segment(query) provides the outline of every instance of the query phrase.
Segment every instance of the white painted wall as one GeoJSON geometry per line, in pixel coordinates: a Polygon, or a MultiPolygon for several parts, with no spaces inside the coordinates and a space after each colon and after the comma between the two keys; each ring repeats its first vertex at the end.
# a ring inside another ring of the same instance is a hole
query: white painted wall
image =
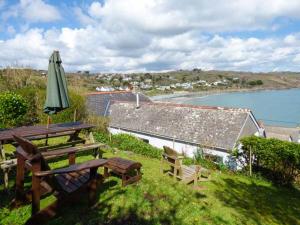
{"type": "MultiPolygon", "coordinates": [[[[112,128],[110,127],[109,129],[110,133],[114,134],[118,134],[122,133],[129,134],[133,135],[139,138],[149,140],[149,144],[159,148],[163,148],[163,146],[167,146],[175,150],[179,153],[183,153],[187,156],[192,158],[197,149],[197,145],[187,144],[182,143],[174,141],[163,139],[164,138],[150,136],[138,133],[125,131],[121,129],[112,128]]],[[[204,149],[204,153],[219,156],[223,158],[223,164],[227,163],[229,154],[227,153],[215,150],[208,149],[204,149]]]]}

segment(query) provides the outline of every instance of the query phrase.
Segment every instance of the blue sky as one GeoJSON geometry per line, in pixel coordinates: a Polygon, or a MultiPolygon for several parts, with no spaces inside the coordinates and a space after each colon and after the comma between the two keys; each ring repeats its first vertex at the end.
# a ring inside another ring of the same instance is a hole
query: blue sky
{"type": "Polygon", "coordinates": [[[246,71],[300,71],[300,1],[296,0],[230,0],[226,1],[220,0],[187,0],[183,1],[173,0],[105,0],[101,1],[85,0],[78,1],[40,0],[0,0],[0,66],[25,66],[42,69],[47,68],[48,57],[54,49],[60,50],[65,68],[70,71],[80,70],[133,72],[138,71],[157,71],[200,68],[207,70],[212,69],[246,71]]]}

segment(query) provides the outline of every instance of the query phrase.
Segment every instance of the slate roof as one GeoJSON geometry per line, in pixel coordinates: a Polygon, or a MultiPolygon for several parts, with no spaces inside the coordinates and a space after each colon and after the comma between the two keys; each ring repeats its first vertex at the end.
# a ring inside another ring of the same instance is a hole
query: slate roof
{"type": "Polygon", "coordinates": [[[285,141],[289,141],[293,138],[289,135],[285,134],[274,133],[270,132],[266,132],[266,137],[269,138],[273,138],[285,141]]]}
{"type": "Polygon", "coordinates": [[[267,138],[276,138],[282,140],[289,141],[290,139],[294,142],[298,142],[298,141],[300,138],[300,133],[299,128],[285,127],[276,126],[264,125],[265,129],[267,138]]]}
{"type": "Polygon", "coordinates": [[[140,108],[136,108],[135,104],[124,102],[114,102],[111,106],[109,111],[110,121],[110,127],[124,129],[129,131],[164,137],[170,139],[199,145],[216,149],[222,149],[228,151],[233,149],[238,139],[244,136],[252,135],[258,131],[258,126],[250,110],[202,106],[184,105],[168,103],[147,103],[141,104],[140,108]]]}
{"type": "MultiPolygon", "coordinates": [[[[132,91],[114,91],[110,92],[97,92],[91,93],[86,96],[86,99],[87,109],[89,113],[102,116],[106,116],[111,103],[114,101],[123,101],[136,102],[136,94],[131,92],[132,91]]],[[[139,98],[140,102],[151,102],[151,100],[146,96],[140,93],[139,94],[139,98]]]]}

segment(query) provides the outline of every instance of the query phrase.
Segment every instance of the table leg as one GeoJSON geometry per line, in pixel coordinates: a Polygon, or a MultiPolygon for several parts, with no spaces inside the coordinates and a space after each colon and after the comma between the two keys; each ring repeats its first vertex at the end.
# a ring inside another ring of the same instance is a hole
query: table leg
{"type": "Polygon", "coordinates": [[[19,202],[23,201],[24,195],[24,184],[25,166],[25,158],[18,154],[17,159],[17,166],[16,183],[16,201],[19,202]]]}
{"type": "MultiPolygon", "coordinates": [[[[4,169],[3,171],[4,175],[4,190],[7,190],[8,188],[8,169],[4,169]]],[[[3,142],[1,140],[0,144],[1,158],[3,162],[6,160],[5,151],[3,146],[3,142]]]]}
{"type": "Polygon", "coordinates": [[[96,202],[96,193],[99,180],[100,179],[98,174],[97,173],[97,167],[93,168],[90,168],[90,175],[89,190],[88,196],[89,200],[89,206],[93,206],[96,202]]]}
{"type": "Polygon", "coordinates": [[[2,161],[5,161],[6,160],[5,151],[3,145],[2,141],[1,143],[0,141],[0,145],[1,157],[2,161]]]}
{"type": "Polygon", "coordinates": [[[110,177],[109,176],[108,167],[105,167],[104,165],[104,178],[110,177]]]}
{"type": "MultiPolygon", "coordinates": [[[[73,142],[71,141],[81,140],[81,137],[80,139],[79,134],[81,130],[77,130],[72,134],[71,134],[67,142],[73,142]]],[[[74,146],[75,146],[75,144],[71,145],[74,146]]]]}

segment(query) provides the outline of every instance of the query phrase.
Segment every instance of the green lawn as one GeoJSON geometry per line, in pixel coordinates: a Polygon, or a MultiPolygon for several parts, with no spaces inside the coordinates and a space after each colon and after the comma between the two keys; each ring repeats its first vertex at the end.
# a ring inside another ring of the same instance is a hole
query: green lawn
{"type": "MultiPolygon", "coordinates": [[[[119,153],[115,155],[138,161],[143,164],[143,178],[139,184],[121,188],[119,179],[115,177],[110,177],[99,190],[99,199],[98,206],[94,209],[87,208],[83,197],[83,202],[65,209],[63,215],[49,222],[49,224],[164,224],[271,224],[300,224],[300,191],[295,189],[277,188],[265,181],[250,178],[240,175],[214,172],[211,181],[198,183],[204,190],[194,190],[192,185],[188,186],[174,180],[166,175],[160,174],[160,161],[133,154],[119,153]]],[[[30,217],[31,205],[25,206],[11,211],[7,208],[9,203],[14,196],[13,189],[7,194],[0,190],[0,224],[22,224],[30,217]]],[[[58,167],[68,164],[66,160],[52,163],[51,167],[58,167]]],[[[55,197],[51,196],[42,200],[42,207],[53,201],[55,197]]],[[[77,158],[77,163],[93,158],[89,156],[82,156],[77,158]]],[[[113,153],[105,153],[103,157],[112,157],[113,153]]],[[[14,186],[12,174],[10,187],[14,186]]]]}

